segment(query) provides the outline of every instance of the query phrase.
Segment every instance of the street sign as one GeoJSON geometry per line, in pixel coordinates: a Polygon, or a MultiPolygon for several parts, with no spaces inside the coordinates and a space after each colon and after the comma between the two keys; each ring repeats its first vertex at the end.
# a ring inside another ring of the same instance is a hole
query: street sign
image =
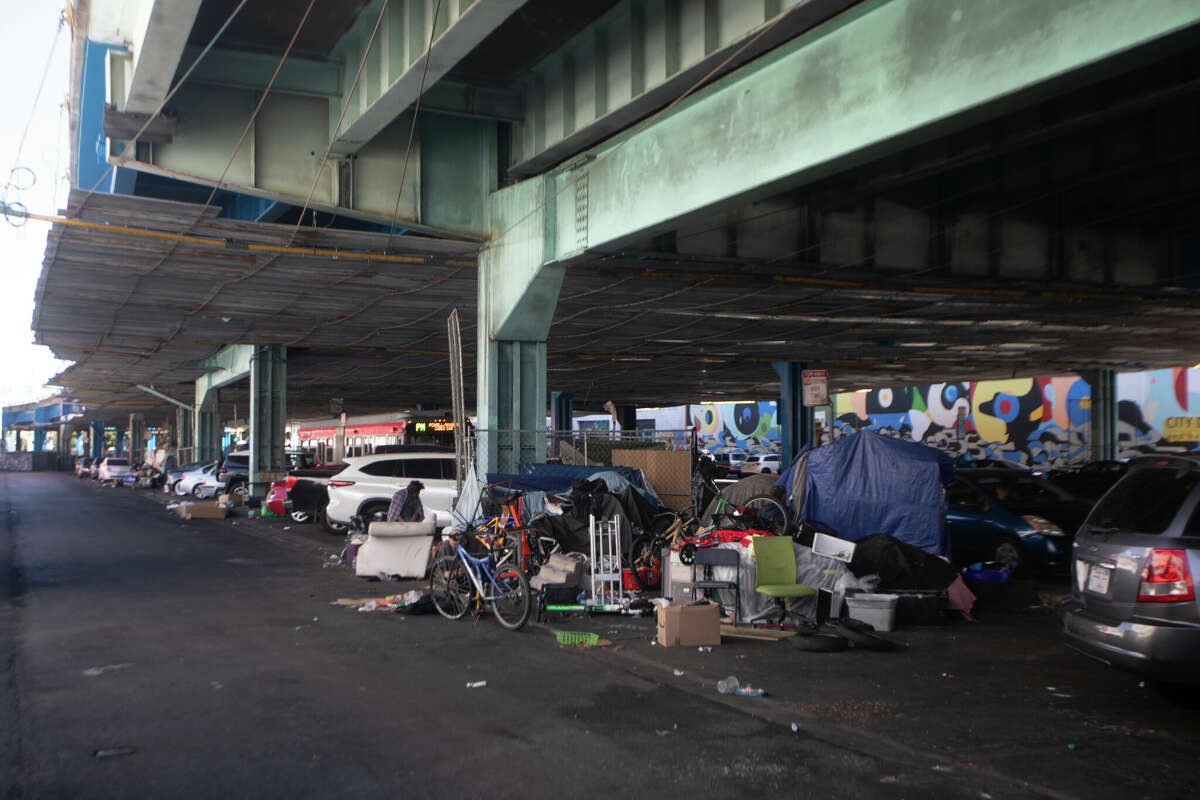
{"type": "Polygon", "coordinates": [[[330,414],[332,416],[337,416],[344,412],[344,398],[331,398],[329,402],[330,414]]]}
{"type": "Polygon", "coordinates": [[[801,375],[802,389],[802,404],[806,407],[829,405],[828,390],[828,375],[827,370],[803,370],[801,375]]]}

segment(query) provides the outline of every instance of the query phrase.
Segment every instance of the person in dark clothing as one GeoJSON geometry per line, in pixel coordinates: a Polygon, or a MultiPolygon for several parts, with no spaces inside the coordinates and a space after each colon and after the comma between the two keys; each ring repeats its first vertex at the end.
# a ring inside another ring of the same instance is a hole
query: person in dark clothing
{"type": "Polygon", "coordinates": [[[419,498],[420,493],[424,488],[420,481],[412,480],[407,487],[398,490],[392,497],[386,517],[387,522],[418,522],[423,521],[425,516],[423,506],[419,498]]]}

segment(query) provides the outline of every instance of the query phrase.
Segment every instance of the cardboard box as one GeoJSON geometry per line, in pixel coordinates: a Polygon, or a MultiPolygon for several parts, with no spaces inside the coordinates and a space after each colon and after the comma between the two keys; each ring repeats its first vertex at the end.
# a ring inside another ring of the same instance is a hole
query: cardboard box
{"type": "Polygon", "coordinates": [[[209,502],[191,503],[185,503],[180,505],[177,509],[178,514],[185,519],[201,518],[210,519],[226,519],[228,511],[223,505],[210,501],[209,502]]]}
{"type": "Polygon", "coordinates": [[[676,603],[666,607],[659,607],[657,617],[657,636],[659,645],[664,647],[685,646],[708,646],[720,644],[720,610],[717,604],[708,601],[696,604],[676,603]]]}
{"type": "Polygon", "coordinates": [[[225,505],[232,503],[236,508],[244,505],[244,495],[221,493],[217,499],[220,504],[225,505]]]}

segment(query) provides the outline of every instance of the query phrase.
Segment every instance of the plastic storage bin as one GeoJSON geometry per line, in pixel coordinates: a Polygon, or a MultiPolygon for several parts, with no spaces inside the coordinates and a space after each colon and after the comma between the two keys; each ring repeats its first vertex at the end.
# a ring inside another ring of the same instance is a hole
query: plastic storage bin
{"type": "Polygon", "coordinates": [[[871,625],[878,631],[890,631],[894,629],[895,616],[899,595],[892,594],[858,593],[845,597],[850,617],[871,625]]]}

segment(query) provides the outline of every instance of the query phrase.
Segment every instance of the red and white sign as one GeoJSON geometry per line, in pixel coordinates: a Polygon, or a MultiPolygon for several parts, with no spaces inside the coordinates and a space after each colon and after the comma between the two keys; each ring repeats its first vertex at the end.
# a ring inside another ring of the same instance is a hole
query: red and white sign
{"type": "MultiPolygon", "coordinates": [[[[399,434],[403,429],[406,423],[402,422],[377,423],[358,425],[346,425],[345,430],[345,436],[366,436],[399,434]]],[[[309,439],[322,439],[335,437],[338,431],[338,426],[300,429],[297,436],[302,440],[309,439]]]]}
{"type": "Polygon", "coordinates": [[[828,388],[828,375],[827,370],[803,370],[801,375],[802,389],[802,404],[806,407],[829,405],[828,388]]]}

